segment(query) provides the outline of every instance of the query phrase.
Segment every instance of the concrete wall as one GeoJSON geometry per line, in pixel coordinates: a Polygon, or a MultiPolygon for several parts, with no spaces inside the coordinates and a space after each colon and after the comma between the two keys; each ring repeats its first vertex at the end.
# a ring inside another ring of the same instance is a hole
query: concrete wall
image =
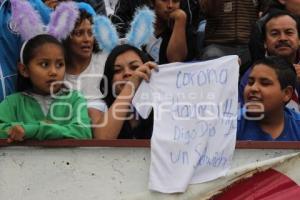
{"type": "MultiPolygon", "coordinates": [[[[195,195],[200,186],[194,184],[185,194],[167,195],[151,192],[147,189],[150,160],[150,148],[125,148],[103,147],[52,148],[30,147],[2,147],[0,150],[0,200],[33,200],[37,199],[48,200],[72,200],[125,199],[191,199],[191,196],[195,195]]],[[[245,164],[279,156],[294,152],[293,150],[237,150],[234,159],[233,168],[245,164]]]]}

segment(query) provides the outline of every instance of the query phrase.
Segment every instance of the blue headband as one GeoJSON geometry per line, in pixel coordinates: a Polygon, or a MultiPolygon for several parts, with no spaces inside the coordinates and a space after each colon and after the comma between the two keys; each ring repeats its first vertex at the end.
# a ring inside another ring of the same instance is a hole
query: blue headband
{"type": "Polygon", "coordinates": [[[96,16],[96,13],[92,6],[88,4],[83,2],[81,2],[77,3],[77,5],[79,10],[83,10],[90,14],[93,18],[94,17],[96,16]]]}

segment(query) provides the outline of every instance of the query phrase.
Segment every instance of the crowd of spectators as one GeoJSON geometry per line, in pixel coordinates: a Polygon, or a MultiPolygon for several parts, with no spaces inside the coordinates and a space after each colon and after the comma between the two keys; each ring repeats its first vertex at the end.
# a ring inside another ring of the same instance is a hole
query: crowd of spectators
{"type": "MultiPolygon", "coordinates": [[[[111,112],[116,112],[115,105],[119,103],[128,105],[120,109],[128,109],[131,99],[124,100],[123,96],[133,93],[142,80],[148,80],[151,74],[151,69],[157,69],[156,64],[165,64],[175,62],[186,62],[203,61],[229,55],[238,55],[240,68],[239,101],[243,103],[260,102],[269,108],[264,99],[274,98],[279,101],[269,101],[275,106],[264,112],[266,119],[255,122],[256,132],[260,134],[268,134],[272,137],[250,137],[240,135],[239,139],[284,140],[300,140],[300,134],[299,84],[297,80],[287,78],[280,75],[285,70],[289,71],[286,76],[294,76],[300,81],[299,30],[300,1],[295,0],[144,0],[27,0],[40,16],[44,24],[48,24],[52,15],[62,2],[72,2],[78,6],[79,16],[67,38],[62,42],[64,49],[65,80],[69,83],[70,88],[79,90],[87,100],[87,111],[91,120],[93,135],[97,139],[136,138],[151,138],[152,116],[147,120],[122,120],[118,119],[134,113],[134,109],[124,112],[117,118],[111,112]],[[107,54],[96,41],[93,30],[95,16],[100,15],[107,16],[115,27],[120,38],[126,37],[137,10],[146,6],[155,13],[154,34],[146,44],[139,49],[129,45],[120,44],[107,54]],[[101,85],[103,81],[102,75],[109,77],[108,94],[117,93],[115,97],[101,95],[107,93],[101,85]],[[117,80],[125,82],[118,90],[112,87],[117,80]],[[293,122],[286,133],[286,119],[293,122]],[[106,127],[102,127],[104,117],[108,122],[106,127]],[[274,90],[273,96],[269,96],[268,90],[274,90]],[[86,80],[85,75],[90,75],[94,77],[86,80]],[[144,134],[138,135],[143,129],[147,130],[144,134]],[[289,137],[290,132],[299,133],[289,137]],[[275,114],[277,118],[270,120],[275,114]],[[274,89],[275,85],[282,86],[274,89]]],[[[16,24],[12,23],[14,0],[0,0],[0,24],[1,28],[0,39],[0,101],[7,109],[7,96],[16,92],[22,85],[18,77],[18,64],[24,52],[24,44],[16,24]]],[[[1,138],[7,136],[12,141],[22,141],[26,136],[26,129],[9,125],[0,115],[0,124],[5,121],[6,125],[0,125],[7,133],[6,135],[0,131],[1,138]]],[[[243,124],[247,124],[244,119],[243,124]]]]}

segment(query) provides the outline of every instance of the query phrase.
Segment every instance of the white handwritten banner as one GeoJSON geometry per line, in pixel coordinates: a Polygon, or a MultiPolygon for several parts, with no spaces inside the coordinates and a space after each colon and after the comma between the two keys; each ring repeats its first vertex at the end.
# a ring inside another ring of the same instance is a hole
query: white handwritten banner
{"type": "Polygon", "coordinates": [[[151,141],[151,160],[149,184],[149,189],[165,193],[184,192],[189,184],[198,183],[212,180],[225,175],[230,166],[235,146],[238,102],[238,74],[239,68],[237,56],[227,56],[221,58],[205,62],[189,63],[177,63],[160,66],[158,73],[153,73],[149,83],[143,82],[138,89],[133,100],[134,106],[143,118],[147,117],[153,107],[154,113],[154,122],[153,133],[151,141]]]}

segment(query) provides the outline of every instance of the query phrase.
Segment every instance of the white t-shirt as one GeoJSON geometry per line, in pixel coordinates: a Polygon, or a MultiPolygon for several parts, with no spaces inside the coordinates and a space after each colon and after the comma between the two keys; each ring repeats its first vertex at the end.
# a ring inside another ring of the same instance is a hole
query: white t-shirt
{"type": "Polygon", "coordinates": [[[107,15],[108,16],[112,14],[114,14],[114,10],[116,5],[118,1],[119,0],[104,0],[106,9],[107,15]]]}
{"type": "Polygon", "coordinates": [[[105,102],[102,100],[103,96],[99,88],[100,84],[104,71],[105,63],[108,55],[103,53],[98,53],[100,54],[93,54],[92,57],[91,61],[88,67],[81,73],[79,75],[65,74],[65,81],[68,81],[67,86],[72,89],[80,91],[84,96],[87,100],[87,104],[88,108],[94,108],[99,110],[103,112],[105,112],[107,109],[105,102]]]}
{"type": "Polygon", "coordinates": [[[227,56],[218,59],[204,62],[190,63],[177,63],[159,66],[159,73],[152,73],[150,83],[142,82],[137,91],[133,100],[133,105],[142,117],[146,119],[152,107],[154,111],[154,123],[153,132],[151,140],[151,158],[149,188],[156,191],[168,193],[179,192],[184,192],[189,184],[205,182],[219,177],[225,175],[229,168],[235,147],[236,136],[238,101],[238,82],[239,68],[237,56],[227,56]]]}

